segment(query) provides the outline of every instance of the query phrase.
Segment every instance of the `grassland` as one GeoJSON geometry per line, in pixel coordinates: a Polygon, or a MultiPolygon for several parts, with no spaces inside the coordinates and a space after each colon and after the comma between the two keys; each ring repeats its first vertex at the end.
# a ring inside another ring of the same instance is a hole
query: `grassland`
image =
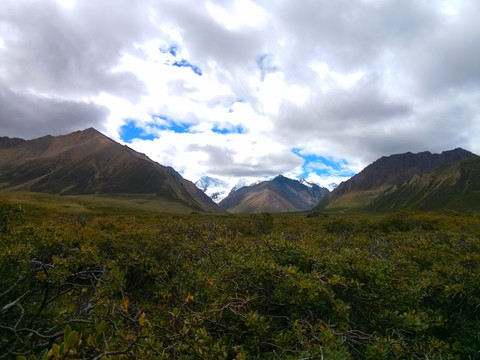
{"type": "Polygon", "coordinates": [[[154,196],[142,195],[103,196],[85,195],[58,195],[34,192],[14,192],[12,193],[0,193],[0,200],[11,201],[20,205],[25,209],[25,215],[27,218],[34,219],[42,218],[46,215],[51,214],[59,215],[76,214],[101,215],[140,214],[165,213],[172,213],[187,214],[192,212],[192,209],[177,202],[164,200],[154,196]]]}

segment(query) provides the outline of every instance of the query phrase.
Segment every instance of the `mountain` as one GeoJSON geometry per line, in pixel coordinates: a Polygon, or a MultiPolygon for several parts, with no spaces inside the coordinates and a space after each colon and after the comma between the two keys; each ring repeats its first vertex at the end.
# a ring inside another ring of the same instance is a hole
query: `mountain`
{"type": "Polygon", "coordinates": [[[233,191],[223,200],[218,204],[224,209],[232,213],[274,212],[284,212],[308,210],[315,206],[329,191],[315,184],[303,184],[297,180],[290,179],[280,175],[270,181],[264,181],[257,184],[242,187],[235,191],[233,191]]]}
{"type": "Polygon", "coordinates": [[[480,157],[458,161],[439,166],[427,171],[421,175],[416,175],[401,184],[395,185],[388,189],[368,205],[368,210],[379,211],[393,211],[403,209],[434,210],[441,209],[451,209],[464,211],[469,210],[473,210],[480,211],[480,157]]]}
{"type": "Polygon", "coordinates": [[[228,195],[229,189],[229,183],[220,179],[214,178],[207,176],[203,176],[195,182],[195,185],[217,203],[224,199],[228,195]]]}
{"type": "Polygon", "coordinates": [[[217,203],[221,202],[225,198],[230,194],[243,187],[253,185],[271,179],[265,178],[260,179],[254,178],[240,178],[232,188],[232,183],[219,179],[207,176],[203,176],[195,182],[195,185],[205,193],[217,203]]]}
{"type": "Polygon", "coordinates": [[[415,154],[411,152],[382,157],[369,165],[357,175],[342,183],[333,191],[319,204],[318,208],[346,208],[365,207],[384,193],[391,190],[393,186],[397,186],[418,177],[439,166],[459,162],[463,160],[477,157],[477,155],[463,149],[459,148],[449,151],[445,151],[440,154],[433,154],[429,152],[423,152],[415,154]]]}
{"type": "Polygon", "coordinates": [[[132,195],[152,196],[161,200],[181,204],[195,211],[217,212],[221,210],[213,201],[192,183],[184,179],[173,168],[163,166],[151,160],[146,156],[116,142],[92,128],[61,136],[47,136],[31,140],[0,138],[0,192],[21,191],[29,191],[65,195],[107,195],[111,196],[132,195]]]}

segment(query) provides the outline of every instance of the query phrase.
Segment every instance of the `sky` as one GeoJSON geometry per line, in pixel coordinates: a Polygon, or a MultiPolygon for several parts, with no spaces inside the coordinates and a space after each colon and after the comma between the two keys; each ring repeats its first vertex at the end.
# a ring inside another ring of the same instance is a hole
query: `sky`
{"type": "Polygon", "coordinates": [[[263,178],[281,174],[292,177],[302,177],[325,186],[346,180],[379,157],[396,153],[428,151],[439,152],[459,147],[480,153],[480,0],[335,0],[194,0],[14,0],[0,0],[0,135],[28,139],[48,135],[58,135],[92,127],[167,166],[171,166],[192,182],[205,175],[234,182],[241,178],[263,178]]]}

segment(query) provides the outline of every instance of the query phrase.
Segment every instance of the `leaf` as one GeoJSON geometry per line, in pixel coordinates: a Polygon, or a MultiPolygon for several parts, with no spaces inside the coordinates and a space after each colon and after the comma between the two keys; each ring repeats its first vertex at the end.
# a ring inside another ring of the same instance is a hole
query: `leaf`
{"type": "Polygon", "coordinates": [[[64,341],[67,342],[67,339],[70,333],[71,333],[71,329],[70,325],[67,325],[64,330],[64,341]]]}
{"type": "Polygon", "coordinates": [[[60,355],[58,356],[63,356],[65,352],[65,343],[62,343],[59,348],[58,354],[60,355]]]}
{"type": "Polygon", "coordinates": [[[54,356],[57,357],[58,357],[59,353],[60,346],[58,344],[54,343],[52,346],[52,351],[54,356]]]}
{"type": "Polygon", "coordinates": [[[104,320],[102,320],[96,327],[97,332],[103,332],[105,330],[106,324],[104,320]]]}
{"type": "Polygon", "coordinates": [[[125,310],[128,314],[128,310],[129,304],[130,302],[128,297],[125,297],[123,304],[125,310]]]}
{"type": "Polygon", "coordinates": [[[70,348],[74,347],[77,343],[79,339],[79,335],[77,331],[72,331],[68,336],[66,343],[66,345],[70,348]]]}
{"type": "Polygon", "coordinates": [[[46,360],[47,358],[48,353],[48,349],[46,347],[40,354],[40,359],[42,360],[46,360]]]}
{"type": "Polygon", "coordinates": [[[97,334],[95,341],[97,345],[101,344],[103,342],[104,338],[104,334],[105,333],[101,332],[97,334]]]}

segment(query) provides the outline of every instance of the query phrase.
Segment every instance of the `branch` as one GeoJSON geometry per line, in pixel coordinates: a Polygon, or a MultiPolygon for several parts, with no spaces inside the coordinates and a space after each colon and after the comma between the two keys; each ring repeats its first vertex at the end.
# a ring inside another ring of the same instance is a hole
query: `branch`
{"type": "Polygon", "coordinates": [[[62,335],[64,331],[60,331],[54,334],[50,335],[48,335],[42,334],[37,331],[36,330],[27,328],[15,329],[11,327],[0,325],[0,329],[1,328],[12,331],[12,332],[16,334],[18,332],[28,332],[36,335],[41,338],[48,339],[50,339],[58,337],[62,335]]]}
{"type": "Polygon", "coordinates": [[[146,338],[149,336],[139,336],[133,341],[127,349],[118,351],[106,352],[103,353],[94,358],[93,360],[98,360],[102,358],[104,356],[110,356],[114,355],[127,354],[142,338],[146,338]]]}
{"type": "Polygon", "coordinates": [[[12,302],[4,306],[0,311],[0,313],[3,312],[16,305],[27,295],[32,291],[28,290],[22,295],[18,298],[12,302]]]}

